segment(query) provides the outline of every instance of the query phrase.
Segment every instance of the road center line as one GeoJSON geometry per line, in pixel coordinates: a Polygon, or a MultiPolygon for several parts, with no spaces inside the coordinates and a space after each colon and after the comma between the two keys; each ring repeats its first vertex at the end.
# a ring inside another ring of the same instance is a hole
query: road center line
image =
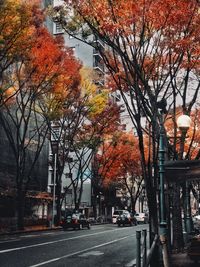
{"type": "Polygon", "coordinates": [[[111,241],[98,245],[88,248],[68,254],[58,258],[56,258],[46,261],[33,265],[29,266],[30,267],[36,267],[48,264],[52,262],[53,262],[66,258],[79,254],[84,253],[82,252],[87,252],[87,251],[102,247],[125,239],[135,236],[135,234],[131,235],[130,235],[117,239],[111,241]]]}
{"type": "Polygon", "coordinates": [[[56,243],[64,242],[70,240],[81,238],[97,235],[106,233],[114,231],[118,231],[122,229],[111,229],[113,230],[108,230],[97,233],[87,234],[74,237],[62,239],[54,241],[52,241],[41,243],[36,244],[32,245],[25,246],[12,248],[10,249],[1,250],[0,253],[1,254],[10,252],[20,250],[36,247],[43,246],[56,243]]]}

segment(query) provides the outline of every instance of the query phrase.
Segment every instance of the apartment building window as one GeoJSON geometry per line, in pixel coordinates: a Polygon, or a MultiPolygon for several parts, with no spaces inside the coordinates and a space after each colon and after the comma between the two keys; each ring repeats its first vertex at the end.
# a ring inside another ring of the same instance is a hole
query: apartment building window
{"type": "Polygon", "coordinates": [[[120,102],[121,100],[121,95],[120,94],[116,94],[115,96],[116,102],[120,102]]]}
{"type": "Polygon", "coordinates": [[[66,160],[68,163],[72,163],[73,162],[73,158],[71,157],[67,157],[66,160]]]}
{"type": "Polygon", "coordinates": [[[76,48],[74,46],[69,48],[73,49],[72,50],[74,54],[76,50],[76,48]]]}
{"type": "Polygon", "coordinates": [[[65,173],[65,178],[68,179],[66,178],[71,178],[71,180],[73,176],[71,172],[67,173],[65,173]]]}
{"type": "Polygon", "coordinates": [[[53,6],[56,7],[54,6],[59,6],[63,4],[65,2],[62,0],[53,0],[53,6]]]}
{"type": "Polygon", "coordinates": [[[64,31],[61,24],[59,22],[55,22],[54,25],[54,29],[53,33],[56,34],[60,34],[64,33],[64,31]]]}
{"type": "Polygon", "coordinates": [[[131,128],[133,129],[133,135],[137,137],[138,136],[137,131],[135,128],[131,128]]]}
{"type": "Polygon", "coordinates": [[[103,72],[104,72],[104,64],[100,56],[98,55],[94,55],[93,60],[93,65],[94,69],[98,69],[103,72]]]}

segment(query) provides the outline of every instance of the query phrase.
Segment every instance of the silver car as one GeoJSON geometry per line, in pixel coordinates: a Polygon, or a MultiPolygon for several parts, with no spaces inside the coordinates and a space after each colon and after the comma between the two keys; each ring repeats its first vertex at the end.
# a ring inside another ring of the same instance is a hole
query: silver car
{"type": "Polygon", "coordinates": [[[134,217],[136,218],[138,224],[141,223],[148,223],[149,219],[148,218],[148,214],[146,213],[135,213],[134,217]]]}

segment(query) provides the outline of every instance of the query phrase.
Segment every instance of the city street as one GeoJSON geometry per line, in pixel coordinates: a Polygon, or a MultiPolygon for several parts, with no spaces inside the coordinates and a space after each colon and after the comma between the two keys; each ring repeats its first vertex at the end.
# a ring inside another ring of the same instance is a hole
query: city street
{"type": "Polygon", "coordinates": [[[135,263],[136,251],[136,230],[148,229],[148,224],[129,227],[118,227],[115,225],[108,224],[106,225],[98,225],[92,226],[90,230],[86,229],[82,230],[77,230],[38,232],[26,233],[13,236],[1,237],[0,242],[0,262],[1,267],[32,267],[41,266],[62,267],[66,266],[83,267],[98,267],[102,266],[111,267],[118,266],[131,267],[135,263]]]}

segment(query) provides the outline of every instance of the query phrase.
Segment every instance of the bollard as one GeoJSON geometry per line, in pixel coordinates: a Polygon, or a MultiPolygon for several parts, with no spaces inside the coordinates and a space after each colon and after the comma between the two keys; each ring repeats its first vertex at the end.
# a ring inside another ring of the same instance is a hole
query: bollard
{"type": "Polygon", "coordinates": [[[142,262],[142,266],[144,267],[146,265],[147,255],[147,245],[146,244],[147,230],[145,229],[142,230],[143,242],[143,247],[142,262]]]}
{"type": "Polygon", "coordinates": [[[137,241],[136,245],[137,247],[136,256],[136,267],[141,267],[141,231],[136,231],[136,243],[137,241]]]}

